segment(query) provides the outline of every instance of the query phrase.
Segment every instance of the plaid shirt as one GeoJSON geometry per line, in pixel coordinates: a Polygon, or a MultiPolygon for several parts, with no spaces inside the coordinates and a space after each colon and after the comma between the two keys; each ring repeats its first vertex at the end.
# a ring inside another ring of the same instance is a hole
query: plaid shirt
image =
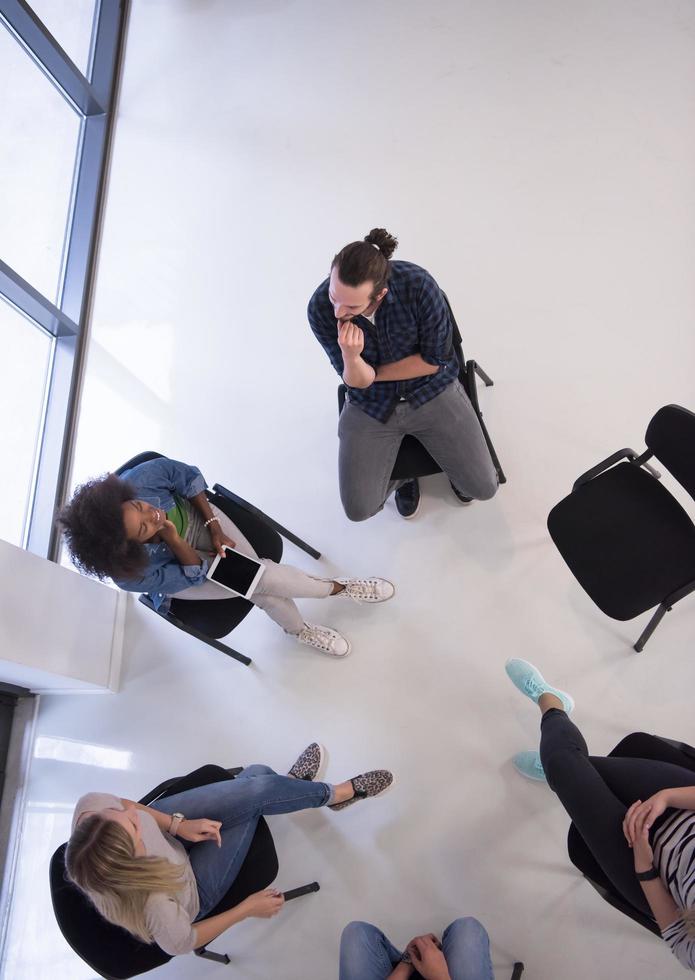
{"type": "MultiPolygon", "coordinates": [[[[452,327],[446,302],[439,286],[426,270],[409,262],[391,261],[387,293],[376,312],[374,325],[361,314],[353,320],[364,332],[364,348],[361,356],[373,369],[418,353],[427,363],[440,367],[437,373],[409,380],[376,382],[366,388],[348,388],[349,400],[372,417],[382,422],[387,421],[398,401],[404,399],[417,408],[440,393],[458,377],[459,365],[452,343],[452,327]]],[[[342,354],[337,338],[337,321],[328,296],[328,278],[317,289],[309,302],[308,317],[311,329],[323,347],[336,371],[342,376],[344,369],[342,354]]]]}

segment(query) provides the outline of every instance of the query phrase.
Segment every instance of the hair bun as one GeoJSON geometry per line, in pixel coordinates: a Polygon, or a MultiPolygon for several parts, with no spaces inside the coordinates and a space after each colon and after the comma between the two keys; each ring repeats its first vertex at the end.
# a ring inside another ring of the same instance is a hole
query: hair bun
{"type": "Polygon", "coordinates": [[[373,228],[364,239],[365,242],[376,247],[387,260],[390,259],[398,245],[398,241],[396,237],[387,232],[385,228],[373,228]]]}

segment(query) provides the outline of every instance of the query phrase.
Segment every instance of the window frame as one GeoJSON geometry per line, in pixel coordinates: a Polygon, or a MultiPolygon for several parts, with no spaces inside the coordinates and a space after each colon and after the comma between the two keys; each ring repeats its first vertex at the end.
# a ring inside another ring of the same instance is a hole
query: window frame
{"type": "Polygon", "coordinates": [[[67,218],[57,305],[48,299],[0,259],[0,293],[10,304],[54,337],[54,349],[46,389],[43,427],[40,433],[23,537],[24,547],[37,554],[59,562],[61,541],[54,517],[70,492],[70,480],[80,393],[87,345],[99,238],[128,19],[130,0],[96,0],[88,70],[89,78],[79,70],[25,0],[0,0],[0,27],[8,30],[81,117],[70,209],[67,218]]]}

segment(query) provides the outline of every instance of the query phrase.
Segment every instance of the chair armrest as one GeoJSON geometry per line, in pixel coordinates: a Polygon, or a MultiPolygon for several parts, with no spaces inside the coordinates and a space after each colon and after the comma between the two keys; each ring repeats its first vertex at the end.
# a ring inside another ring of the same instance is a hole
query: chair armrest
{"type": "Polygon", "coordinates": [[[629,448],[624,448],[614,453],[578,477],[573,484],[572,491],[587,483],[624,458],[633,461],[639,458],[637,453],[633,450],[629,448]]]}
{"type": "Polygon", "coordinates": [[[628,459],[639,466],[643,467],[658,481],[661,477],[661,473],[646,461],[654,454],[648,451],[640,456],[633,450],[629,448],[625,448],[615,453],[578,477],[571,490],[575,490],[580,486],[588,482],[613,465],[623,459],[628,459]]]}
{"type": "Polygon", "coordinates": [[[261,510],[222,485],[215,483],[212,488],[212,493],[225,497],[251,514],[267,522],[270,520],[261,510]]]}

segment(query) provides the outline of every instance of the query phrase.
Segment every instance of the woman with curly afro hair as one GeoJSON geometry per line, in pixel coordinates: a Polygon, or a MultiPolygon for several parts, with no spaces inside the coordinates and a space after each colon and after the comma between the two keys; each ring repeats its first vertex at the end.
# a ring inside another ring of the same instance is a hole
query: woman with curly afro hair
{"type": "MultiPolygon", "coordinates": [[[[216,600],[229,598],[229,592],[207,578],[210,558],[230,546],[249,556],[258,557],[248,540],[226,515],[207,499],[205,480],[198,468],[162,456],[139,464],[119,476],[112,473],[81,485],[58,517],[74,564],[84,573],[100,578],[111,577],[121,589],[148,594],[156,609],[165,608],[171,598],[216,600]]],[[[250,600],[302,643],[328,655],[341,658],[350,652],[350,642],[334,629],[305,622],[293,600],[300,597],[323,598],[333,595],[369,603],[382,602],[394,596],[394,585],[381,578],[319,579],[291,566],[263,559],[264,572],[250,600]]]]}

